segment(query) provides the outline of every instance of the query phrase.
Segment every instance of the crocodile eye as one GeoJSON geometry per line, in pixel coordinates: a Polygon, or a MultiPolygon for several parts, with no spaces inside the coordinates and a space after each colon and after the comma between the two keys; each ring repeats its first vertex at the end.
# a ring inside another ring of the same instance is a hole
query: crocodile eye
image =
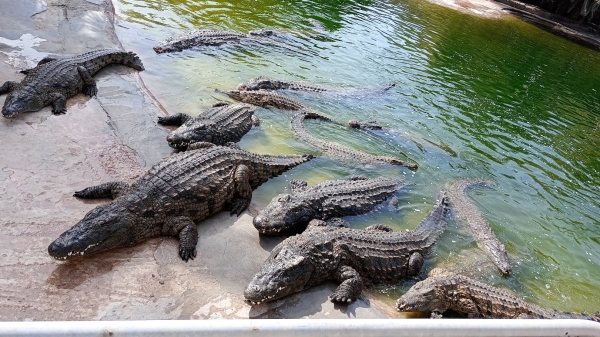
{"type": "Polygon", "coordinates": [[[304,215],[304,216],[301,217],[298,221],[302,223],[309,222],[311,220],[309,216],[304,215]]]}

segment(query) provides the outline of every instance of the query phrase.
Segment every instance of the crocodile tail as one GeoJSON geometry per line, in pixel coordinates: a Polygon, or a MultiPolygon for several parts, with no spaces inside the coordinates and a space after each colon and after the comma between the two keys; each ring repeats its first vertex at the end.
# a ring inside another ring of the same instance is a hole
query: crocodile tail
{"type": "Polygon", "coordinates": [[[433,209],[421,223],[417,227],[413,232],[415,235],[420,234],[423,236],[424,246],[429,247],[433,245],[446,228],[447,218],[450,209],[448,196],[445,191],[441,191],[438,196],[437,201],[433,209]]]}

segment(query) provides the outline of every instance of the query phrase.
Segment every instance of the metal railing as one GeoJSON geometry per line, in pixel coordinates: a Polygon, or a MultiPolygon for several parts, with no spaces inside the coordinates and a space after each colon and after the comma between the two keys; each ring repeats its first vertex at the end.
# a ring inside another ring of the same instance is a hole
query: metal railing
{"type": "Polygon", "coordinates": [[[71,337],[111,336],[144,337],[164,336],[189,337],[196,336],[209,337],[243,337],[247,336],[260,337],[304,336],[361,337],[448,336],[479,336],[483,337],[498,336],[512,336],[516,337],[535,336],[555,336],[559,337],[576,336],[600,336],[600,323],[578,320],[494,320],[472,319],[339,319],[294,319],[274,320],[223,320],[185,321],[167,320],[135,321],[72,321],[34,322],[0,322],[0,337],[10,336],[71,337]]]}

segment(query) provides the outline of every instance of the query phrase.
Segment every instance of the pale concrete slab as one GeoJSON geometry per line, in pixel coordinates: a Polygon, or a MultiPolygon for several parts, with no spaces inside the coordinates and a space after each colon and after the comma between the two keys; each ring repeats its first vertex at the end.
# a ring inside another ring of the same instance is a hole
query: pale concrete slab
{"type": "MultiPolygon", "coordinates": [[[[364,297],[350,306],[335,306],[326,299],[336,284],[326,284],[270,304],[252,307],[243,302],[243,288],[281,238],[261,238],[252,226],[249,211],[238,218],[221,213],[199,225],[200,235],[197,259],[186,263],[177,257],[177,241],[169,238],[157,238],[134,247],[114,250],[94,256],[65,262],[54,261],[47,253],[48,244],[83,217],[93,207],[108,200],[84,201],[71,197],[74,191],[102,182],[117,180],[133,181],[152,165],[173,152],[164,141],[168,130],[155,124],[157,118],[166,112],[147,89],[137,72],[122,66],[109,66],[97,74],[98,96],[91,99],[82,95],[68,100],[67,115],[53,116],[48,107],[39,112],[20,115],[13,119],[0,118],[0,290],[0,320],[91,320],[160,319],[276,318],[316,317],[323,318],[383,318],[385,314],[364,297]]],[[[33,66],[43,56],[73,54],[103,47],[121,48],[120,42],[113,30],[113,6],[105,0],[83,1],[53,0],[42,1],[30,0],[16,1],[0,0],[1,9],[10,15],[0,20],[0,79],[20,81],[23,77],[17,70],[33,66]]],[[[0,96],[1,106],[5,96],[0,96]]]]}

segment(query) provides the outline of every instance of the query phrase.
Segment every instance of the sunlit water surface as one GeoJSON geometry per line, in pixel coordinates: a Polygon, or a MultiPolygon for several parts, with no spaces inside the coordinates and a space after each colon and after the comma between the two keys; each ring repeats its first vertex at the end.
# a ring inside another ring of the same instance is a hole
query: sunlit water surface
{"type": "MultiPolygon", "coordinates": [[[[531,302],[561,310],[593,312],[600,309],[600,209],[600,139],[599,135],[600,119],[600,54],[511,18],[497,20],[477,18],[418,0],[362,1],[297,1],[281,0],[165,1],[120,0],[118,29],[127,47],[141,55],[147,70],[141,74],[147,86],[170,113],[183,112],[195,115],[219,100],[229,100],[212,89],[232,89],[243,80],[260,75],[344,87],[362,87],[394,82],[397,86],[383,95],[348,97],[325,95],[292,94],[294,98],[340,121],[375,119],[395,133],[391,138],[373,136],[317,121],[306,122],[310,133],[376,154],[397,155],[420,163],[417,173],[397,168],[350,165],[321,157],[265,184],[253,194],[253,200],[263,207],[277,194],[285,192],[289,178],[307,179],[310,184],[355,174],[405,176],[407,185],[399,193],[401,211],[390,213],[385,205],[370,214],[347,218],[356,229],[375,223],[385,223],[398,230],[414,229],[431,209],[438,191],[450,180],[461,177],[482,177],[494,183],[493,188],[473,190],[470,194],[508,250],[514,268],[511,277],[502,278],[477,248],[468,230],[453,221],[427,259],[427,270],[437,266],[461,266],[482,281],[513,290],[531,302]],[[266,26],[288,31],[292,37],[286,42],[289,49],[254,44],[232,45],[156,55],[151,48],[163,39],[194,28],[224,29],[244,32],[266,26]],[[310,20],[321,21],[326,31],[317,31],[310,20]]],[[[262,153],[282,154],[315,152],[313,148],[294,138],[289,129],[290,112],[258,108],[256,113],[263,123],[240,141],[241,148],[262,153]]],[[[414,283],[414,279],[396,286],[375,288],[375,292],[392,302],[414,283]]]]}

